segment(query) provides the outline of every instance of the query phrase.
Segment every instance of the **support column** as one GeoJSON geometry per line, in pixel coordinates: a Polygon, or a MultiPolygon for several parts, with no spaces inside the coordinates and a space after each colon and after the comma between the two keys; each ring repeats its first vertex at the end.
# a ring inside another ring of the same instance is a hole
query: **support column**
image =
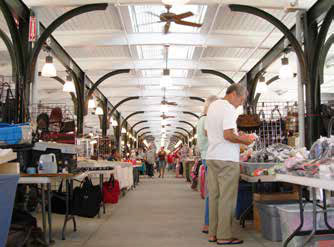
{"type": "Polygon", "coordinates": [[[102,125],[101,123],[102,131],[102,137],[106,137],[107,136],[108,122],[108,101],[106,97],[104,97],[102,105],[103,112],[102,119],[102,125]]]}
{"type": "MultiPolygon", "coordinates": [[[[39,102],[39,92],[38,94],[39,88],[39,79],[38,72],[39,62],[37,59],[36,64],[35,70],[34,72],[34,76],[31,85],[31,98],[30,103],[33,105],[37,105],[39,102]]],[[[38,11],[34,11],[34,15],[36,19],[36,37],[37,41],[40,35],[40,25],[38,25],[39,21],[39,18],[38,11]]]]}
{"type": "MultiPolygon", "coordinates": [[[[301,65],[298,59],[297,60],[297,64],[298,62],[297,68],[298,88],[298,120],[299,138],[299,142],[298,147],[300,148],[305,147],[305,118],[304,97],[304,84],[302,80],[301,73],[301,65]]],[[[300,42],[298,43],[302,44],[302,16],[305,15],[302,11],[298,11],[297,15],[296,16],[296,39],[300,42]]]]}

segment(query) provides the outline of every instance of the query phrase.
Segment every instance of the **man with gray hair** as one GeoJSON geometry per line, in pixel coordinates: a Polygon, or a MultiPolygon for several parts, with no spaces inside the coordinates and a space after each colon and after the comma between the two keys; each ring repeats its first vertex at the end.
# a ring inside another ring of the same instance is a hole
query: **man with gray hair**
{"type": "MultiPolygon", "coordinates": [[[[205,123],[207,114],[209,107],[212,103],[218,99],[217,96],[213,95],[206,99],[205,104],[203,109],[203,113],[199,120],[198,120],[196,132],[197,133],[197,137],[198,147],[200,152],[202,163],[205,167],[205,191],[207,192],[207,170],[206,157],[208,146],[208,140],[207,133],[205,129],[205,123]]],[[[207,234],[208,233],[209,221],[209,199],[208,192],[207,194],[206,192],[205,201],[205,202],[204,224],[202,230],[202,232],[207,234]]]]}
{"type": "Polygon", "coordinates": [[[206,157],[208,169],[209,210],[209,242],[213,242],[217,241],[217,245],[240,244],[244,242],[233,237],[232,232],[232,223],[236,202],[240,172],[239,161],[240,149],[239,144],[250,145],[253,141],[249,136],[245,135],[239,136],[237,132],[237,128],[236,121],[238,116],[236,109],[243,104],[247,96],[247,91],[241,84],[233,84],[226,90],[226,96],[222,99],[217,100],[210,105],[207,116],[206,123],[206,128],[208,136],[208,149],[206,157]]]}

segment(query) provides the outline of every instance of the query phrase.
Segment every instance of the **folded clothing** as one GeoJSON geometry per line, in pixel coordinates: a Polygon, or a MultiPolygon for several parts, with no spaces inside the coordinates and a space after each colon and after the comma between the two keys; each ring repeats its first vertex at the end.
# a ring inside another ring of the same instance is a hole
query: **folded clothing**
{"type": "Polygon", "coordinates": [[[2,143],[11,145],[14,144],[18,144],[21,142],[23,135],[22,128],[23,126],[27,126],[27,124],[14,124],[0,123],[0,142],[4,142],[2,143]]]}

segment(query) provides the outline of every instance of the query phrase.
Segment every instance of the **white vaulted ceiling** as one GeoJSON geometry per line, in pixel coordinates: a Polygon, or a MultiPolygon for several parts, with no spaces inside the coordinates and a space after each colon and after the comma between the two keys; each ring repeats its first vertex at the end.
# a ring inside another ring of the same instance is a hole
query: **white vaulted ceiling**
{"type": "MultiPolygon", "coordinates": [[[[205,24],[200,28],[184,27],[173,23],[168,35],[162,33],[162,24],[141,25],[160,20],[149,12],[159,15],[166,10],[159,0],[115,0],[110,2],[106,11],[97,11],[79,16],[68,21],[52,34],[87,74],[91,80],[95,81],[106,73],[118,69],[131,69],[131,73],[112,77],[98,87],[114,105],[124,98],[131,96],[140,96],[139,100],[127,102],[118,109],[125,118],[132,112],[144,110],[146,114],[139,114],[128,120],[131,125],[143,119],[150,121],[145,125],[136,126],[137,130],[148,125],[156,137],[160,137],[160,103],[164,94],[160,87],[162,72],[166,66],[165,45],[169,45],[167,64],[167,68],[171,69],[172,85],[166,92],[166,100],[176,102],[178,106],[170,106],[168,114],[176,117],[166,121],[172,124],[171,131],[175,131],[176,126],[183,127],[190,131],[190,127],[177,121],[184,120],[196,125],[196,118],[181,112],[188,111],[201,115],[202,102],[189,100],[189,95],[205,98],[213,94],[218,94],[230,84],[218,77],[201,73],[199,69],[212,69],[220,71],[238,81],[265,55],[283,35],[270,24],[256,17],[230,11],[227,4],[246,4],[265,9],[289,27],[295,24],[295,12],[284,12],[287,0],[192,0],[188,5],[172,7],[171,12],[179,13],[191,11],[195,14],[186,20],[205,24]]],[[[77,6],[92,3],[106,2],[94,0],[24,0],[26,5],[33,8],[41,22],[46,26],[63,13],[77,6]]],[[[70,97],[61,91],[61,85],[51,79],[39,77],[41,93],[40,98],[42,102],[54,101],[71,103],[70,97]]],[[[3,63],[9,60],[4,44],[0,43],[0,74],[10,73],[10,65],[3,63]]],[[[268,78],[278,74],[280,60],[266,71],[268,78]]],[[[317,1],[313,0],[304,0],[299,2],[301,8],[308,9],[317,1]]],[[[97,117],[92,116],[84,119],[88,125],[99,126],[97,117]]],[[[281,82],[272,84],[271,97],[276,99],[275,87],[291,83],[287,82],[281,82]]],[[[65,77],[65,69],[56,62],[59,75],[65,77]]],[[[39,69],[43,66],[45,54],[39,56],[39,69]]],[[[333,69],[327,69],[328,74],[334,74],[333,69]]],[[[291,62],[295,65],[295,59],[292,53],[291,62]]],[[[3,16],[0,20],[3,26],[3,16]]]]}

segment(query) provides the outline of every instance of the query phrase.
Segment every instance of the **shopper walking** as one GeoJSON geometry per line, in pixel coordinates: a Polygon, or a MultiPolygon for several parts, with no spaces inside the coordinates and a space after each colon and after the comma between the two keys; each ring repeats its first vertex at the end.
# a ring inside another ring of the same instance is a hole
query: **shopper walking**
{"type": "Polygon", "coordinates": [[[156,154],[155,150],[152,145],[150,145],[146,153],[146,158],[147,174],[151,179],[154,175],[154,165],[156,158],[156,154]]]}
{"type": "Polygon", "coordinates": [[[166,154],[167,156],[165,149],[164,151],[164,147],[161,147],[160,152],[159,150],[158,156],[159,164],[158,162],[159,172],[159,178],[164,178],[165,171],[166,165],[166,154]]]}
{"type": "Polygon", "coordinates": [[[208,149],[206,159],[207,159],[208,173],[209,205],[209,242],[216,241],[218,245],[233,244],[240,244],[244,242],[233,237],[232,232],[232,223],[235,207],[238,189],[238,185],[240,172],[239,161],[240,149],[239,144],[243,144],[248,145],[252,143],[252,139],[248,135],[239,136],[237,132],[237,127],[236,123],[237,117],[237,113],[236,108],[242,105],[247,95],[246,89],[241,84],[234,84],[227,88],[225,99],[214,101],[209,108],[206,121],[206,128],[208,135],[208,149]]]}
{"type": "Polygon", "coordinates": [[[183,177],[184,177],[185,169],[185,164],[188,156],[189,150],[189,148],[187,144],[186,144],[182,145],[182,146],[180,150],[180,165],[179,174],[183,177]]]}
{"type": "Polygon", "coordinates": [[[208,146],[208,140],[207,133],[205,129],[205,123],[208,110],[208,109],[211,104],[212,103],[218,99],[216,96],[211,96],[207,98],[207,99],[204,106],[203,113],[198,122],[196,131],[197,135],[197,139],[198,147],[202,161],[203,166],[204,164],[205,170],[205,187],[206,192],[205,203],[204,224],[202,230],[203,233],[208,233],[209,223],[209,196],[207,192],[207,185],[208,181],[207,176],[208,178],[207,170],[206,157],[208,146]]]}

